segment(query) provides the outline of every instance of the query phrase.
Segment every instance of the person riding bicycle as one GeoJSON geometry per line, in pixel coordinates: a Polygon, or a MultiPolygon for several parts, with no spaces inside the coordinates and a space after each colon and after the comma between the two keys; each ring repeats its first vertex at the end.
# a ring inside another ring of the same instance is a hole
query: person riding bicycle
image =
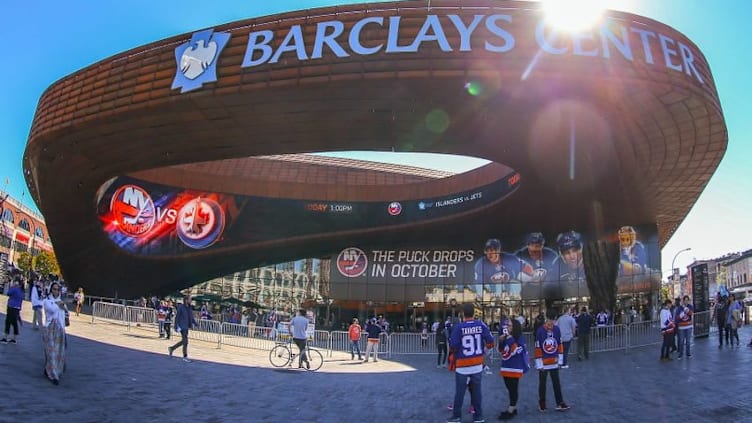
{"type": "Polygon", "coordinates": [[[307,370],[311,367],[306,354],[305,353],[307,338],[306,330],[308,326],[309,320],[305,317],[306,311],[303,309],[298,310],[298,315],[291,320],[289,325],[294,343],[298,346],[300,353],[299,369],[303,367],[304,362],[307,370]]]}

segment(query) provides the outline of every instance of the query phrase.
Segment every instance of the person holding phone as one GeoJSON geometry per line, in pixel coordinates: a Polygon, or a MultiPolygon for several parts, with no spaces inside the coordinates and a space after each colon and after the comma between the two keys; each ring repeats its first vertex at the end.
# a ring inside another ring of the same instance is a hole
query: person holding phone
{"type": "Polygon", "coordinates": [[[61,287],[59,283],[53,282],[50,287],[50,294],[43,302],[43,306],[46,318],[46,323],[42,333],[45,353],[45,363],[44,374],[54,385],[58,385],[61,376],[65,369],[65,317],[68,312],[67,307],[62,298],[61,287]]]}

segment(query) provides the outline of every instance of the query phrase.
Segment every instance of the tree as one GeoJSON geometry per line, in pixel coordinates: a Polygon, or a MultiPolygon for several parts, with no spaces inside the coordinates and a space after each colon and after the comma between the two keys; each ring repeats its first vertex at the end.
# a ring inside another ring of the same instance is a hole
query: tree
{"type": "Polygon", "coordinates": [[[46,251],[42,251],[35,257],[34,262],[34,270],[40,274],[45,277],[50,274],[54,274],[59,275],[60,273],[59,265],[54,254],[46,251]]]}
{"type": "Polygon", "coordinates": [[[16,259],[16,264],[19,269],[23,271],[27,276],[32,269],[32,259],[31,255],[27,252],[21,252],[16,259]]]}

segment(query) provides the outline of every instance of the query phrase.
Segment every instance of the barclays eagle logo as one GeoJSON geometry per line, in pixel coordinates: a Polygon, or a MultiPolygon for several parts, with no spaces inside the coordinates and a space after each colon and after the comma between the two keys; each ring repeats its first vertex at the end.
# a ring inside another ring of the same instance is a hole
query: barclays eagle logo
{"type": "Polygon", "coordinates": [[[180,88],[182,93],[201,88],[203,84],[217,81],[216,70],[216,62],[219,55],[230,39],[230,34],[222,32],[213,33],[212,29],[193,33],[190,41],[179,46],[175,50],[175,55],[177,70],[172,85],[172,89],[180,88]]]}

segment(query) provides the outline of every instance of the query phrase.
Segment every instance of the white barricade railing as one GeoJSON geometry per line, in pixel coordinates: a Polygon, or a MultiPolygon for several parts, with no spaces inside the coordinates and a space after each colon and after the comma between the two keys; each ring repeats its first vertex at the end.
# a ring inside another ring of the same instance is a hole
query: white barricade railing
{"type": "Polygon", "coordinates": [[[426,334],[416,333],[400,332],[398,333],[393,333],[388,336],[389,350],[392,354],[435,354],[437,353],[435,334],[433,333],[426,334]]]}
{"type": "Polygon", "coordinates": [[[628,326],[628,341],[627,348],[633,348],[654,345],[662,343],[662,337],[660,331],[660,325],[658,321],[642,321],[644,322],[633,323],[628,326]]]}
{"type": "Polygon", "coordinates": [[[308,344],[310,347],[318,349],[323,351],[324,350],[328,351],[327,355],[331,356],[331,337],[328,331],[319,330],[315,330],[314,333],[313,339],[309,339],[308,344]]]}
{"type": "Polygon", "coordinates": [[[194,339],[200,341],[212,343],[216,343],[219,349],[221,345],[221,341],[222,325],[219,321],[200,319],[195,322],[197,322],[197,326],[193,330],[189,330],[189,339],[194,339]]]}
{"type": "Polygon", "coordinates": [[[103,320],[107,322],[116,324],[127,325],[126,307],[120,304],[100,302],[95,302],[92,307],[92,324],[94,324],[95,320],[103,320]]]}
{"type": "Polygon", "coordinates": [[[222,331],[221,344],[244,348],[263,350],[270,350],[275,344],[274,339],[268,335],[272,332],[263,327],[258,327],[254,325],[244,325],[229,323],[223,323],[221,327],[222,331]]]}
{"type": "Polygon", "coordinates": [[[136,327],[148,330],[154,330],[158,328],[156,310],[152,308],[137,307],[131,306],[126,306],[126,318],[128,322],[128,330],[132,327],[136,327]]]}
{"type": "MultiPolygon", "coordinates": [[[[350,352],[350,341],[349,332],[345,331],[332,331],[330,334],[330,350],[337,351],[350,352]]],[[[364,352],[365,344],[362,338],[359,344],[360,350],[364,352]]]]}
{"type": "MultiPolygon", "coordinates": [[[[197,320],[198,326],[189,332],[190,339],[217,344],[218,349],[223,344],[242,348],[270,350],[276,342],[287,342],[287,336],[281,336],[275,328],[227,323],[211,320],[197,320]]],[[[590,352],[594,353],[621,350],[628,352],[629,348],[643,347],[662,343],[659,321],[646,321],[623,325],[614,325],[590,328],[590,352]]],[[[156,311],[150,308],[136,307],[104,302],[94,302],[92,306],[92,325],[96,320],[128,326],[134,326],[150,330],[157,329],[156,311]]],[[[388,358],[393,354],[437,354],[435,333],[428,334],[405,332],[389,334],[381,333],[378,351],[380,355],[385,354],[388,358]]],[[[320,350],[331,358],[333,351],[350,352],[349,332],[345,331],[323,331],[317,330],[309,342],[311,346],[320,350]]],[[[711,312],[707,311],[694,314],[694,337],[706,336],[717,331],[711,320],[711,312]]],[[[489,361],[495,361],[500,359],[497,333],[492,333],[495,340],[494,348],[487,351],[486,356],[489,361]]],[[[535,341],[533,332],[523,333],[530,355],[534,356],[535,341]]],[[[359,344],[362,355],[367,345],[367,333],[363,330],[359,344]]],[[[569,354],[577,354],[579,340],[575,337],[570,347],[569,354]]]]}

